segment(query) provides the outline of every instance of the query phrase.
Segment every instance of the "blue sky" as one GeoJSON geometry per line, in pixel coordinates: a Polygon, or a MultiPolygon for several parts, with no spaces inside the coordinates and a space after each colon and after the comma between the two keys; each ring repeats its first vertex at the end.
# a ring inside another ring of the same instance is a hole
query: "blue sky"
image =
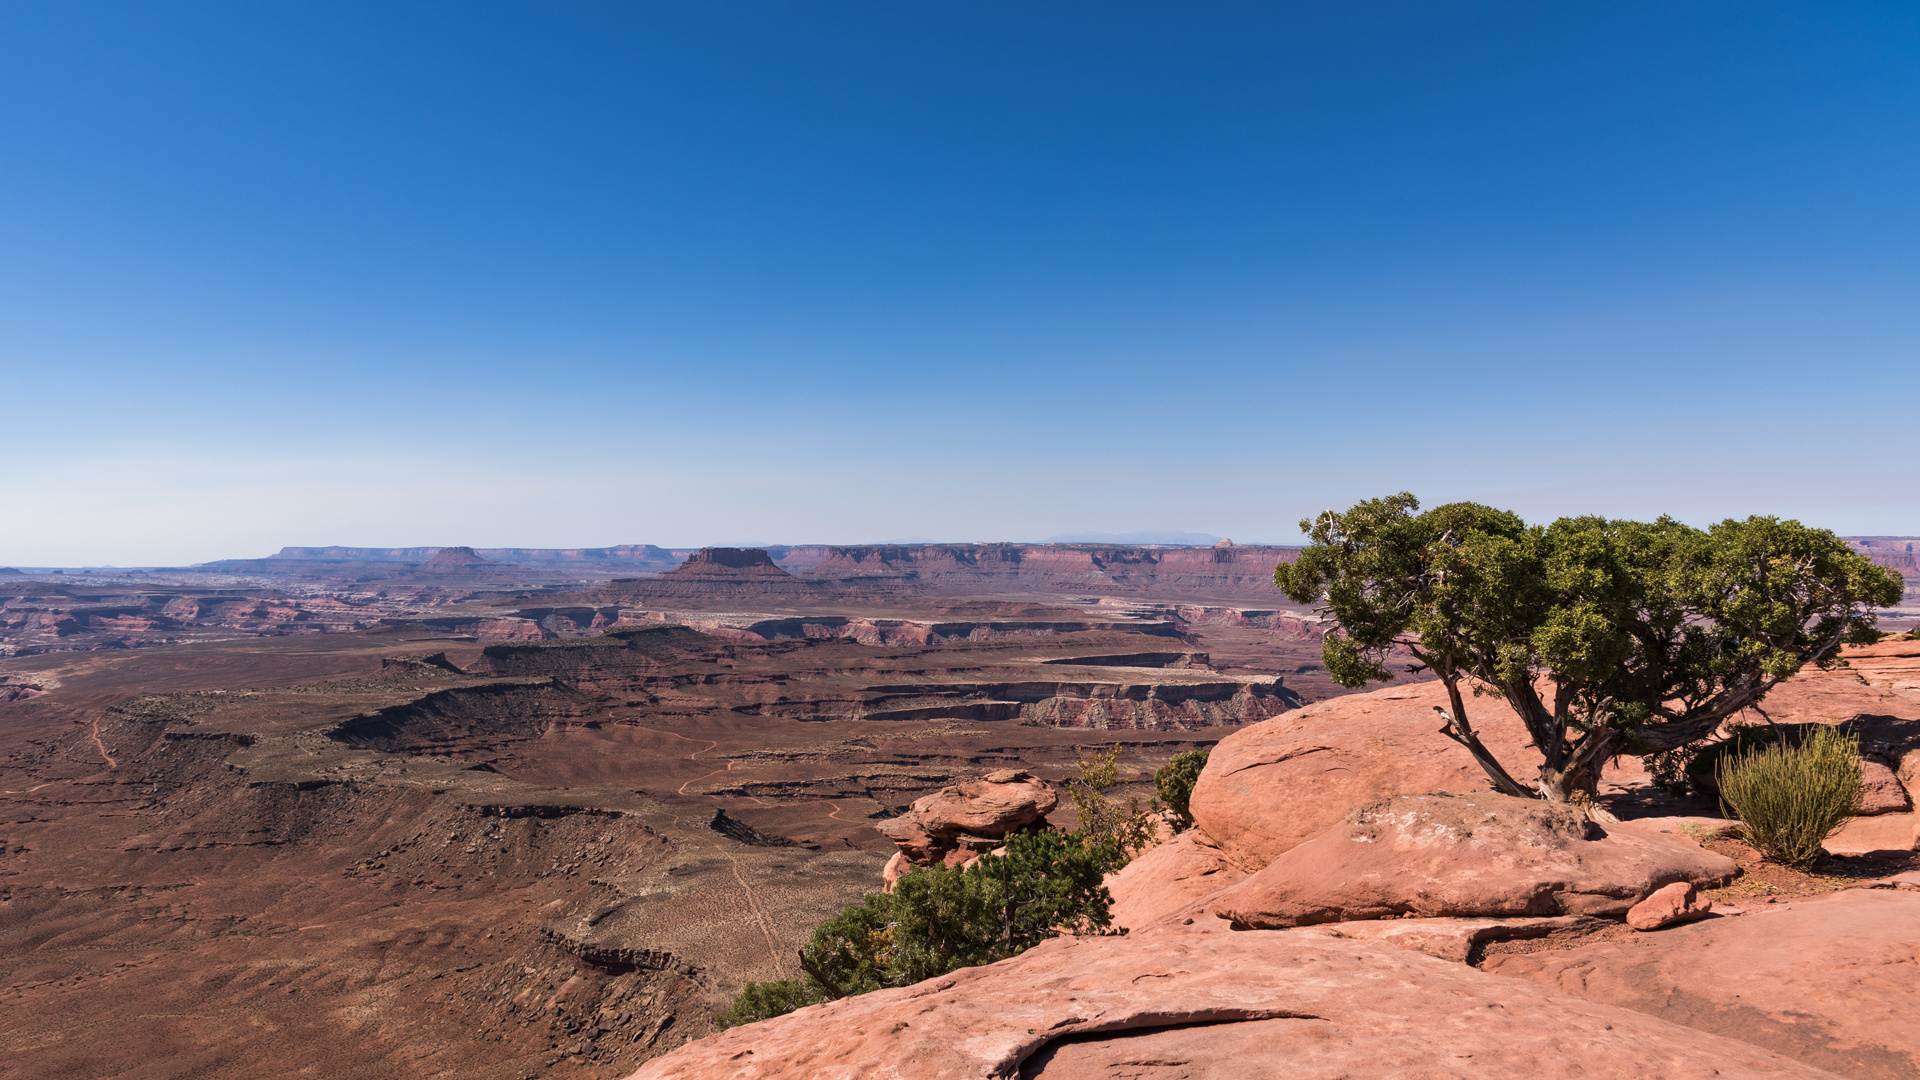
{"type": "Polygon", "coordinates": [[[68,2],[0,6],[0,379],[9,420],[0,462],[0,564],[165,563],[264,553],[285,544],[472,545],[1038,539],[1065,533],[1184,530],[1287,543],[1302,515],[1397,490],[1505,505],[1528,517],[1787,514],[1846,533],[1920,534],[1920,456],[1912,452],[1920,308],[1920,10],[1906,4],[509,4],[95,4],[68,2]]]}

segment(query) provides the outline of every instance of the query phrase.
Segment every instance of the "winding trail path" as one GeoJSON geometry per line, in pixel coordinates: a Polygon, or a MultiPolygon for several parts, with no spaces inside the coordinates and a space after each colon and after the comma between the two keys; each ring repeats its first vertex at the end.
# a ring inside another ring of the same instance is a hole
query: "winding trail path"
{"type": "MultiPolygon", "coordinates": [[[[680,795],[687,795],[687,787],[706,778],[731,770],[736,762],[730,760],[726,767],[686,781],[675,792],[680,795]]],[[[718,746],[718,740],[709,740],[706,746],[687,755],[687,760],[697,760],[699,755],[710,751],[718,746]]],[[[691,742],[700,740],[693,739],[675,732],[649,727],[647,730],[691,742]]]]}
{"type": "Polygon", "coordinates": [[[109,753],[100,736],[98,726],[99,721],[95,719],[92,723],[92,729],[91,733],[92,739],[107,764],[109,771],[117,769],[117,760],[109,753]]]}

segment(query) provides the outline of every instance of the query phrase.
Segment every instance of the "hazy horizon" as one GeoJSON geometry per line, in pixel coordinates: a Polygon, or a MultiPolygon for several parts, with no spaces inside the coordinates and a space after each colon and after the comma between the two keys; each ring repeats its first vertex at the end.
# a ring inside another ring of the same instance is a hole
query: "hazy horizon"
{"type": "Polygon", "coordinates": [[[1407,489],[1429,504],[1472,498],[1539,520],[1580,513],[1707,522],[1767,512],[1857,537],[1920,535],[1920,458],[1907,448],[1920,304],[1920,11],[1906,5],[1221,5],[1180,9],[1138,4],[334,5],[308,10],[205,3],[146,7],[78,3],[11,8],[0,49],[0,381],[13,408],[0,482],[0,566],[183,565],[303,546],[581,547],[581,536],[682,547],[777,535],[824,543],[1182,532],[1296,544],[1301,517],[1407,489]]]}

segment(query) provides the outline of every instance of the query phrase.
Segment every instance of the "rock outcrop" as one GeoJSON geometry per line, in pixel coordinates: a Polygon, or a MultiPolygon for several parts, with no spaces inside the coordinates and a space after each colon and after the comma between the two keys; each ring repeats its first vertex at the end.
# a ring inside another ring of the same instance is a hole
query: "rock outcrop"
{"type": "MultiPolygon", "coordinates": [[[[1489,789],[1483,772],[1464,749],[1436,732],[1441,725],[1432,708],[1446,705],[1446,691],[1437,683],[1423,683],[1343,697],[1310,705],[1232,734],[1217,745],[1191,796],[1191,809],[1197,824],[1230,858],[1248,870],[1259,870],[1283,853],[1337,825],[1352,806],[1385,796],[1436,791],[1475,792],[1489,789]]],[[[1494,754],[1519,774],[1537,760],[1519,720],[1500,699],[1481,697],[1467,700],[1473,723],[1494,754]]]]}
{"type": "Polygon", "coordinates": [[[1190,829],[1149,849],[1105,880],[1113,901],[1111,911],[1115,925],[1136,929],[1142,928],[1210,894],[1245,879],[1249,872],[1227,859],[1217,844],[1197,829],[1190,829]]]}
{"type": "MultiPolygon", "coordinates": [[[[914,801],[907,813],[879,824],[877,829],[896,844],[907,861],[919,866],[959,865],[982,852],[998,846],[1008,834],[1042,822],[1057,805],[1057,796],[1046,782],[1022,770],[998,770],[973,781],[951,786],[914,801]]],[[[905,870],[888,864],[897,873],[905,870]]]]}
{"type": "Polygon", "coordinates": [[[1731,881],[1738,867],[1731,859],[1632,829],[1607,833],[1574,807],[1487,793],[1473,796],[1403,795],[1355,806],[1343,824],[1284,853],[1259,873],[1205,901],[1206,910],[1241,927],[1268,929],[1395,916],[1451,917],[1580,915],[1620,916],[1660,887],[1678,881],[1718,887],[1731,881]]]}
{"type": "Polygon", "coordinates": [[[1487,1080],[1589,1077],[1599,1075],[1698,1080],[1832,1080],[1831,1075],[1759,1048],[1635,1012],[1493,976],[1389,946],[1312,933],[1239,933],[1055,939],[1011,960],[808,1008],[691,1043],[640,1068],[632,1080],[821,1080],[883,1076],[906,1080],[1003,1080],[1009,1078],[1219,1077],[1298,1078],[1411,1076],[1487,1080]]]}
{"type": "Polygon", "coordinates": [[[1906,1080],[1920,1074],[1920,995],[1920,961],[1915,958],[1914,927],[1920,924],[1920,893],[1890,890],[1851,890],[1821,897],[1750,908],[1739,918],[1714,917],[1635,940],[1609,940],[1569,950],[1489,957],[1484,970],[1577,993],[1599,1003],[1620,1006],[1704,1031],[1732,1036],[1855,1080],[1906,1080]]]}

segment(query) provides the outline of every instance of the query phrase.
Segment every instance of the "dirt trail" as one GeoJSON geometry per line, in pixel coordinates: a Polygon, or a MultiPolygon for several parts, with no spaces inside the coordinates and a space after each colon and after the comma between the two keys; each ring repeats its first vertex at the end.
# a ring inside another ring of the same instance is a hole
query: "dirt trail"
{"type": "MultiPolygon", "coordinates": [[[[726,767],[686,781],[675,792],[680,795],[686,795],[688,788],[691,784],[733,769],[735,762],[729,761],[726,767]]],[[[718,740],[708,740],[706,746],[687,755],[687,760],[696,760],[700,754],[711,751],[718,746],[718,740]]],[[[656,728],[648,728],[658,733],[687,741],[699,741],[677,733],[656,728]]]]}
{"type": "Polygon", "coordinates": [[[117,760],[109,753],[102,740],[98,728],[98,719],[92,721],[92,739],[106,763],[110,771],[118,768],[117,760]]]}
{"type": "Polygon", "coordinates": [[[682,784],[676,793],[682,795],[687,794],[686,788],[694,783],[712,776],[730,771],[737,762],[729,761],[726,767],[692,779],[682,784]]]}
{"type": "Polygon", "coordinates": [[[776,973],[784,973],[787,969],[782,951],[769,921],[761,909],[754,891],[741,872],[737,861],[731,851],[721,849],[728,859],[734,875],[747,899],[749,907],[768,944],[771,959],[776,973]]]}

